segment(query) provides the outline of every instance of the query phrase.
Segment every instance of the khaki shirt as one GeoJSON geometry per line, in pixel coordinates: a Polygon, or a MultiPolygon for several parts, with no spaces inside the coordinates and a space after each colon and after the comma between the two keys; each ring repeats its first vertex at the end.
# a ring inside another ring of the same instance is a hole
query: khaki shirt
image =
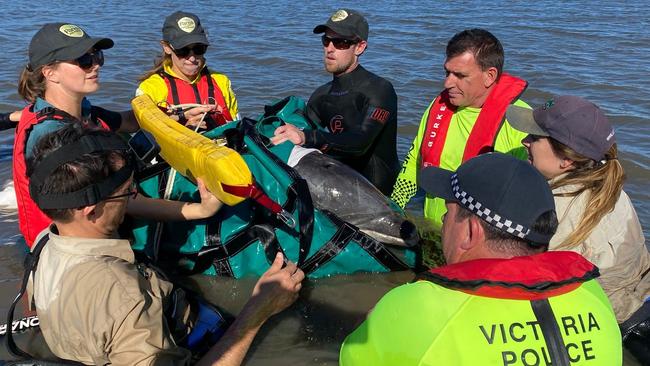
{"type": "MultiPolygon", "coordinates": [[[[601,275],[598,280],[609,298],[619,323],[625,320],[642,305],[644,299],[650,295],[650,255],[646,246],[644,235],[634,208],[627,194],[622,190],[613,210],[601,219],[585,242],[576,247],[559,249],[576,251],[600,268],[601,275]]],[[[589,209],[589,192],[586,191],[575,197],[563,197],[555,196],[556,211],[558,216],[559,224],[556,234],[552,237],[549,248],[551,250],[556,249],[578,226],[585,211],[589,209]]],[[[554,194],[576,191],[576,186],[565,186],[553,190],[554,194]]]]}
{"type": "Polygon", "coordinates": [[[166,298],[172,291],[172,284],[158,277],[154,271],[135,265],[133,252],[127,240],[103,239],[90,239],[59,236],[50,232],[51,228],[42,232],[39,237],[49,232],[50,237],[41,254],[39,263],[31,285],[33,297],[43,335],[49,347],[58,357],[88,364],[145,365],[188,365],[191,356],[189,351],[177,346],[171,336],[163,311],[166,298]]]}

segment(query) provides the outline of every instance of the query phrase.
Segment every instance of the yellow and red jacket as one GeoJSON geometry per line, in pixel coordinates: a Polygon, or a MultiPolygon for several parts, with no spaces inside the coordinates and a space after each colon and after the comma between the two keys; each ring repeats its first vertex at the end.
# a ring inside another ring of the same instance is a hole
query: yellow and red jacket
{"type": "Polygon", "coordinates": [[[223,74],[212,72],[205,66],[193,81],[189,82],[178,77],[171,67],[171,63],[167,62],[163,66],[163,70],[158,74],[154,74],[142,82],[139,86],[136,95],[148,94],[155,103],[165,111],[167,106],[190,103],[207,104],[216,104],[222,109],[221,113],[213,113],[208,120],[208,128],[212,128],[238,118],[238,107],[236,97],[231,87],[231,83],[227,76],[223,74]]]}

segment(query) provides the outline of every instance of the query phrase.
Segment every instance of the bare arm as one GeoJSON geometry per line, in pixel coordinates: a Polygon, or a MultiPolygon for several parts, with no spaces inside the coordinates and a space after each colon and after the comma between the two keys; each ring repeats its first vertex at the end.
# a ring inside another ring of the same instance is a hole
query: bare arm
{"type": "Polygon", "coordinates": [[[301,282],[304,278],[304,274],[295,264],[290,262],[283,268],[283,255],[278,253],[270,269],[264,273],[256,285],[250,298],[234,322],[223,336],[196,365],[202,366],[206,365],[219,366],[237,366],[241,364],[254,338],[261,327],[271,316],[278,313],[286,308],[296,300],[301,287],[301,282]]]}
{"type": "Polygon", "coordinates": [[[216,198],[213,194],[209,192],[201,179],[197,179],[197,183],[201,198],[201,203],[185,202],[151,198],[139,195],[134,199],[129,201],[127,208],[127,213],[137,217],[141,217],[158,221],[179,221],[201,219],[210,217],[216,213],[221,207],[224,204],[216,198]]]}

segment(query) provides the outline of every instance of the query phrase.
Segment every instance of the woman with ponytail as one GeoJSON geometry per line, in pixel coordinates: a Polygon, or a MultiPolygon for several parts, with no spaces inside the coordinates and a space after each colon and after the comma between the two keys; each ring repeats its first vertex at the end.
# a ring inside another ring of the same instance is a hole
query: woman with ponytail
{"type": "Polygon", "coordinates": [[[530,162],[548,179],[554,194],[559,225],[556,233],[549,244],[549,250],[567,250],[579,252],[599,267],[601,274],[599,281],[610,299],[619,323],[626,320],[641,307],[650,294],[650,255],[645,245],[645,240],[637,215],[628,195],[623,190],[625,173],[618,159],[614,131],[603,112],[595,105],[581,98],[572,96],[560,96],[552,99],[542,107],[532,110],[511,106],[506,117],[513,127],[529,134],[522,142],[528,150],[530,162]]]}
{"type": "MultiPolygon", "coordinates": [[[[18,93],[30,104],[23,109],[16,130],[13,154],[13,176],[18,208],[19,227],[28,246],[32,246],[38,234],[46,228],[51,222],[31,198],[27,173],[27,160],[32,159],[34,147],[42,137],[73,123],[79,124],[85,128],[98,128],[122,132],[134,132],[140,129],[132,111],[114,112],[91,105],[86,96],[98,91],[100,71],[104,63],[103,51],[113,47],[114,43],[110,38],[93,38],[78,25],[63,23],[49,23],[41,27],[33,37],[29,46],[29,62],[22,71],[18,86],[18,93]]],[[[128,201],[127,212],[132,215],[162,221],[199,219],[212,216],[222,204],[200,182],[201,202],[195,203],[154,199],[139,195],[128,201]]]]}
{"type": "Polygon", "coordinates": [[[202,131],[216,127],[239,118],[237,100],[231,86],[231,81],[226,75],[208,68],[205,56],[210,43],[199,18],[193,13],[177,11],[167,17],[163,23],[161,44],[162,54],[154,63],[154,68],[145,73],[136,92],[137,96],[147,94],[164,111],[171,117],[189,128],[202,131]]]}

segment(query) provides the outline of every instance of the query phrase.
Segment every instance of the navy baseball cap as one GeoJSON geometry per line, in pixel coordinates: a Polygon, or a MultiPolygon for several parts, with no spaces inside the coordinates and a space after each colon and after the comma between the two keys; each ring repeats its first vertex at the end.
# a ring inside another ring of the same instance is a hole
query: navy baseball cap
{"type": "Polygon", "coordinates": [[[541,215],[549,211],[555,211],[554,199],[550,188],[545,178],[529,163],[501,153],[488,153],[473,158],[465,162],[454,172],[436,167],[423,168],[418,175],[418,184],[430,195],[455,202],[498,229],[524,240],[533,245],[547,245],[554,234],[537,232],[533,228],[535,223],[541,215]]]}
{"type": "Polygon", "coordinates": [[[607,152],[615,142],[615,132],[602,110],[594,104],[577,96],[556,96],[543,106],[533,110],[513,105],[508,108],[506,115],[507,120],[514,128],[527,133],[541,136],[550,137],[569,147],[577,153],[599,162],[604,159],[607,152]]]}
{"type": "Polygon", "coordinates": [[[200,19],[195,14],[187,12],[177,11],[166,18],[164,22],[162,32],[164,41],[168,42],[172,47],[174,49],[178,50],[186,46],[193,44],[197,44],[210,45],[205,31],[201,24],[200,19]]]}
{"type": "Polygon", "coordinates": [[[48,23],[41,27],[33,37],[29,46],[29,65],[32,70],[55,61],[69,61],[74,60],[82,56],[93,48],[99,50],[108,49],[114,46],[114,42],[108,38],[94,38],[77,25],[66,23],[48,23]]]}
{"type": "Polygon", "coordinates": [[[313,29],[313,33],[317,34],[326,32],[327,28],[335,32],[341,36],[352,40],[357,38],[366,41],[368,40],[369,27],[367,21],[361,14],[354,10],[348,9],[339,9],[329,18],[325,24],[320,24],[313,29]]]}

